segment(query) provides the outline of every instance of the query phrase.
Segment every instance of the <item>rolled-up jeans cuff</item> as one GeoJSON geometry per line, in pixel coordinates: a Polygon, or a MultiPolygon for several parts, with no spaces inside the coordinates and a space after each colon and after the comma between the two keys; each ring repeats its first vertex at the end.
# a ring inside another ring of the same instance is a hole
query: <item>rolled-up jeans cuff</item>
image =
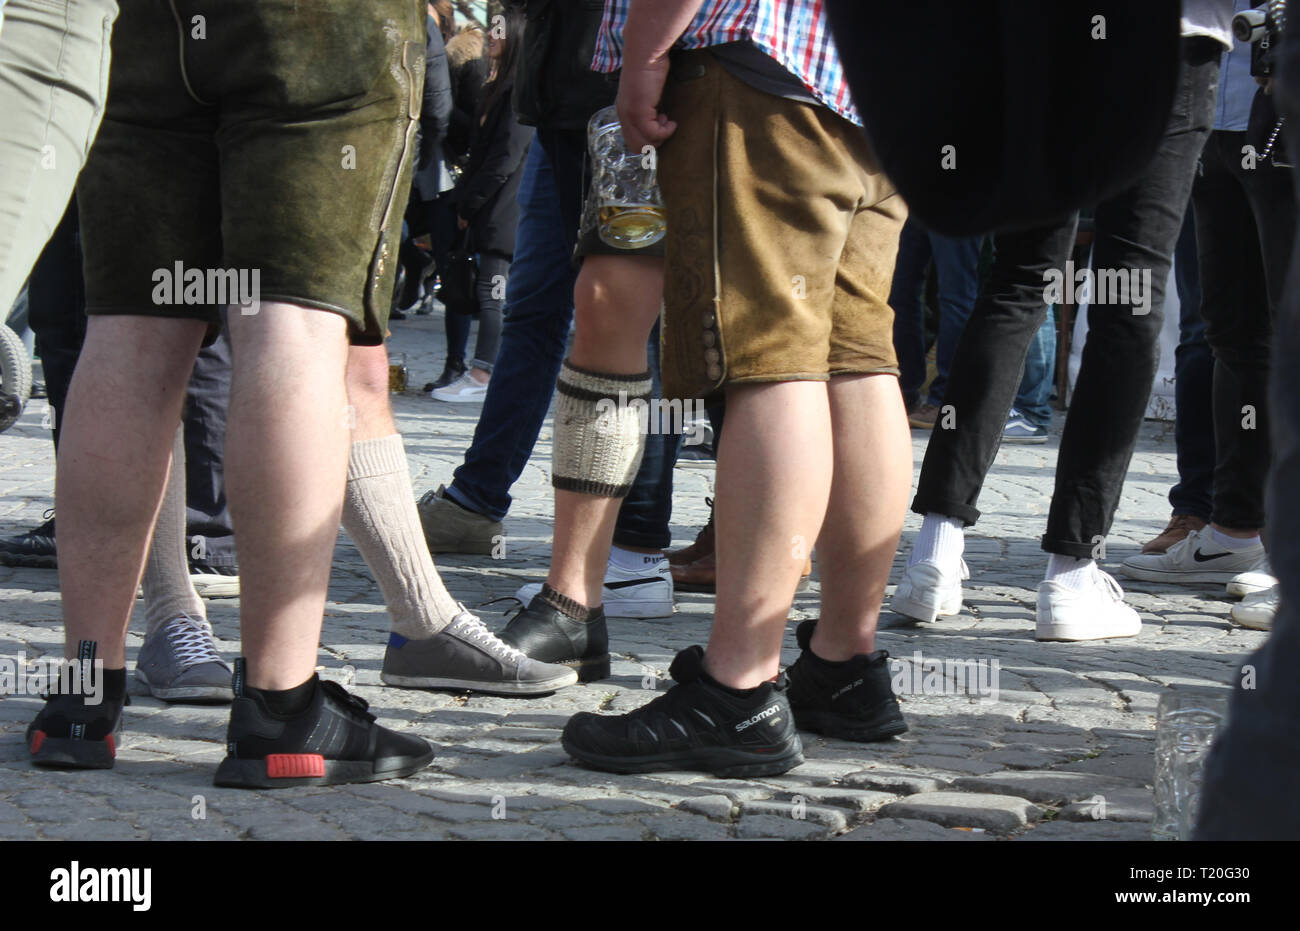
{"type": "Polygon", "coordinates": [[[911,506],[912,511],[923,516],[932,513],[938,513],[950,518],[962,520],[964,527],[973,526],[978,520],[980,516],[980,510],[964,504],[949,501],[924,499],[918,493],[911,506]]]}

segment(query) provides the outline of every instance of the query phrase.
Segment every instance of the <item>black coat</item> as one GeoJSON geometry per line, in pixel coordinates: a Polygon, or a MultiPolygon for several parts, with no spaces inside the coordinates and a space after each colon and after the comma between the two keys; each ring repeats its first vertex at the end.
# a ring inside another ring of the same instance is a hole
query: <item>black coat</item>
{"type": "Polygon", "coordinates": [[[603,4],[598,0],[525,0],[526,25],[516,74],[518,79],[514,92],[514,106],[520,120],[527,124],[552,128],[585,128],[591,115],[614,101],[617,89],[617,76],[592,71],[590,66],[603,13],[603,4]]]}
{"type": "Polygon", "coordinates": [[[476,251],[500,253],[509,257],[513,256],[518,209],[516,199],[525,156],[534,133],[533,129],[516,121],[511,105],[512,76],[506,75],[499,78],[507,83],[484,114],[480,108],[482,120],[475,125],[464,173],[456,191],[457,213],[470,223],[473,247],[476,251]]]}
{"type": "Polygon", "coordinates": [[[413,178],[413,185],[421,200],[428,201],[434,199],[441,190],[446,158],[444,147],[451,119],[453,102],[451,84],[443,41],[437,23],[428,16],[426,32],[426,64],[422,108],[419,122],[420,142],[416,167],[413,178]]]}

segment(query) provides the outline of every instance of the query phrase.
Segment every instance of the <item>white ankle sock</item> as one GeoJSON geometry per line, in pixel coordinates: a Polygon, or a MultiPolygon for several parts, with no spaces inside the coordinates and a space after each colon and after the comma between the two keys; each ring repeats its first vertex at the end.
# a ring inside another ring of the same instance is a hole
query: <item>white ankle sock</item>
{"type": "Polygon", "coordinates": [[[922,526],[908,561],[909,567],[924,561],[932,562],[943,567],[956,566],[964,551],[963,522],[957,518],[951,518],[938,513],[926,513],[922,526]]]}
{"type": "Polygon", "coordinates": [[[1210,527],[1210,536],[1215,544],[1231,551],[1239,551],[1261,545],[1262,541],[1259,535],[1248,538],[1237,538],[1222,533],[1215,528],[1210,527]]]}
{"type": "Polygon", "coordinates": [[[651,571],[664,558],[661,553],[649,554],[631,551],[617,546],[612,546],[610,552],[609,563],[625,571],[651,571]]]}
{"type": "Polygon", "coordinates": [[[1051,553],[1045,575],[1045,580],[1054,582],[1068,588],[1082,591],[1090,587],[1095,579],[1097,568],[1094,559],[1084,559],[1051,553]]]}

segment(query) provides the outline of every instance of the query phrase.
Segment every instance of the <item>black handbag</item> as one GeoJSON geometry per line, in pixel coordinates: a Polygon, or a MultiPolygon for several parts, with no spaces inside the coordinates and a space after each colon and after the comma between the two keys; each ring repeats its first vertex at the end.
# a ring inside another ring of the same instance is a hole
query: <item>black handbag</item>
{"type": "Polygon", "coordinates": [[[446,313],[469,316],[476,315],[479,310],[477,292],[478,271],[475,251],[472,247],[470,231],[467,227],[447,255],[446,268],[439,268],[440,285],[436,293],[437,298],[443,303],[446,313]]]}

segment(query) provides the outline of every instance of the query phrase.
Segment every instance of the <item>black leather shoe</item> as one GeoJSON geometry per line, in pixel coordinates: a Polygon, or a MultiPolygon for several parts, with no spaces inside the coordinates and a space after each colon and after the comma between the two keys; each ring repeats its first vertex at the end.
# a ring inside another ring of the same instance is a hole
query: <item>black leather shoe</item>
{"type": "Polygon", "coordinates": [[[499,635],[501,640],[539,662],[563,665],[576,669],[581,683],[610,677],[610,659],[606,621],[603,609],[598,609],[589,621],[583,622],[565,614],[545,601],[538,595],[514,617],[499,635]]]}
{"type": "Polygon", "coordinates": [[[46,519],[44,523],[29,531],[0,541],[0,565],[15,567],[42,568],[57,569],[57,555],[55,537],[55,522],[52,509],[45,513],[46,519]]]}

